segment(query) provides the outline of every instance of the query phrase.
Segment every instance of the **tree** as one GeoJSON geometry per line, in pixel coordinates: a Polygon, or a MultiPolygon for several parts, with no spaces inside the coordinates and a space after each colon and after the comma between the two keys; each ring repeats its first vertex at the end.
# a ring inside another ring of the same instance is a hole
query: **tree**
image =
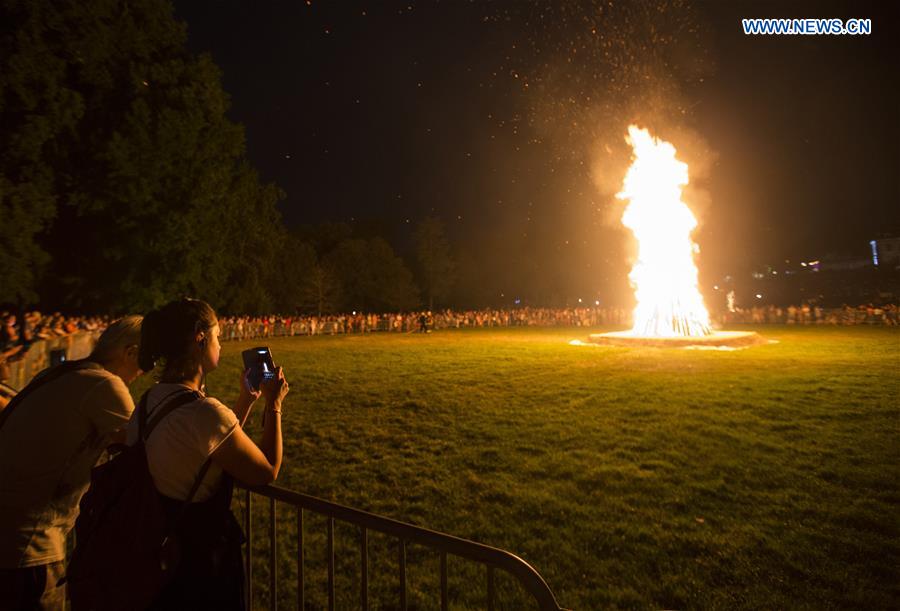
{"type": "Polygon", "coordinates": [[[318,316],[335,311],[340,295],[340,283],[333,270],[325,265],[316,263],[304,278],[301,287],[302,293],[300,305],[303,310],[314,313],[318,316]]]}
{"type": "Polygon", "coordinates": [[[446,299],[455,280],[455,264],[450,254],[450,248],[444,235],[443,226],[439,219],[431,217],[422,221],[417,227],[414,233],[414,237],[419,274],[429,310],[433,310],[435,301],[446,299]]]}
{"type": "Polygon", "coordinates": [[[174,19],[168,0],[60,2],[2,0],[4,70],[0,80],[0,144],[0,213],[19,222],[15,206],[37,210],[20,233],[24,245],[11,255],[7,240],[0,249],[0,262],[10,261],[19,288],[2,292],[27,295],[36,278],[25,273],[42,260],[41,249],[53,256],[40,291],[45,302],[93,311],[141,311],[182,295],[199,296],[229,311],[260,311],[272,307],[275,257],[285,238],[276,204],[282,194],[273,186],[263,186],[246,160],[242,128],[226,119],[228,99],[221,86],[219,71],[208,56],[193,57],[187,52],[185,27],[174,19]],[[53,217],[55,221],[36,244],[34,237],[53,217]]]}
{"type": "Polygon", "coordinates": [[[260,187],[255,173],[245,163],[234,179],[231,193],[233,216],[225,227],[217,250],[213,249],[213,257],[228,258],[224,261],[209,260],[207,264],[212,268],[224,269],[227,274],[223,280],[218,278],[207,287],[209,298],[220,305],[225,312],[259,314],[270,313],[274,310],[293,312],[291,280],[309,261],[304,259],[305,251],[284,229],[280,215],[275,208],[275,202],[283,195],[275,186],[260,187]]]}
{"type": "Polygon", "coordinates": [[[341,283],[341,293],[340,304],[344,310],[369,311],[399,311],[412,309],[418,305],[417,293],[411,273],[402,260],[383,238],[362,239],[355,238],[342,241],[328,256],[326,261],[335,271],[341,283]]]}
{"type": "Polygon", "coordinates": [[[317,264],[317,259],[315,251],[311,245],[292,233],[287,233],[281,247],[274,257],[276,263],[272,271],[277,274],[272,283],[275,302],[275,309],[280,312],[293,314],[306,308],[308,302],[307,287],[310,278],[315,275],[317,264]]]}
{"type": "Polygon", "coordinates": [[[354,233],[353,229],[349,224],[343,223],[324,222],[314,225],[302,225],[296,228],[294,231],[298,238],[311,245],[321,258],[326,256],[333,250],[343,241],[352,237],[354,233]]]}
{"type": "Polygon", "coordinates": [[[78,94],[65,84],[67,62],[59,57],[58,44],[44,33],[54,25],[29,3],[6,1],[0,4],[0,131],[0,268],[2,275],[0,286],[0,302],[33,301],[38,271],[49,259],[35,239],[54,216],[56,197],[53,172],[44,162],[44,151],[67,130],[72,128],[84,111],[78,94]]]}

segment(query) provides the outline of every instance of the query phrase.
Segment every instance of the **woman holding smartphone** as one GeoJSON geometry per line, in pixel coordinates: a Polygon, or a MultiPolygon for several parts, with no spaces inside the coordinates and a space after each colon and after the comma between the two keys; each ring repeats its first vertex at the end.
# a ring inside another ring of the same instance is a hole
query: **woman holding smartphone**
{"type": "Polygon", "coordinates": [[[232,478],[248,485],[264,485],[276,480],[282,461],[281,411],[289,388],[281,367],[255,391],[248,384],[248,370],[241,376],[239,397],[233,408],[204,393],[205,376],[218,367],[220,351],[218,320],[212,308],[201,300],[186,299],[170,303],[146,315],[142,324],[139,365],[146,372],[163,365],[157,382],[145,395],[128,426],[128,443],[138,441],[138,412],[143,408],[150,423],[168,403],[178,400],[184,404],[165,414],[145,441],[149,471],[175,528],[181,555],[173,579],[160,594],[152,609],[245,609],[241,550],[242,532],[230,509],[232,478]],[[265,398],[264,430],[258,445],[242,429],[259,395],[265,398]]]}

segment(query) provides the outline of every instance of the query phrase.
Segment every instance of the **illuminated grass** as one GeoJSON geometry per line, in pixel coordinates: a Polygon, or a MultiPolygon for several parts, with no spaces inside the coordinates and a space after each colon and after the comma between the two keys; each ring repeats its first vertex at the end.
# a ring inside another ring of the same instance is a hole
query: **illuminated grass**
{"type": "MultiPolygon", "coordinates": [[[[900,603],[900,331],[880,328],[823,328],[753,327],[779,343],[735,352],[568,346],[567,341],[610,329],[474,330],[419,334],[269,339],[276,362],[285,366],[292,388],[284,415],[286,462],[279,485],[510,550],[535,565],[567,608],[896,608],[900,603]]],[[[371,535],[372,608],[396,608],[396,553],[394,543],[371,535]]],[[[338,609],[358,608],[358,546],[352,529],[338,527],[338,609]]],[[[410,608],[433,609],[439,605],[436,556],[410,548],[410,608]]],[[[324,523],[312,519],[307,526],[307,598],[316,609],[325,604],[324,523]]],[[[451,562],[452,608],[484,608],[484,570],[461,561],[451,562]]],[[[294,514],[282,508],[281,604],[294,606],[294,514]]],[[[229,400],[236,394],[240,350],[252,343],[224,345],[222,367],[208,381],[213,394],[229,400]]],[[[258,602],[265,602],[264,515],[260,506],[256,569],[258,602]]],[[[499,580],[503,608],[522,608],[522,598],[509,580],[499,580]]]]}

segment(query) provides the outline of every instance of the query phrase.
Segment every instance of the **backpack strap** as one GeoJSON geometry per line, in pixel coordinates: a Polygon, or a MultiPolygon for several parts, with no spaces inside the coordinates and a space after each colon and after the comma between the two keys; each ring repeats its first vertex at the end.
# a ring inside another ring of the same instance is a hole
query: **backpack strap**
{"type": "Polygon", "coordinates": [[[161,406],[156,409],[148,423],[147,405],[149,390],[145,392],[141,399],[137,408],[138,414],[139,439],[144,442],[160,422],[169,414],[173,411],[187,404],[200,399],[204,397],[197,391],[185,389],[177,391],[171,396],[166,398],[161,406]]]}
{"type": "MultiPolygon", "coordinates": [[[[178,391],[160,407],[156,409],[150,422],[148,424],[146,409],[149,391],[145,392],[140,401],[137,409],[138,413],[139,440],[145,441],[159,422],[174,410],[196,400],[203,398],[202,394],[196,391],[186,389],[182,391],[178,391]]],[[[182,513],[194,497],[211,465],[211,458],[207,458],[201,467],[182,509],[182,513]]]]}
{"type": "Polygon", "coordinates": [[[211,465],[211,457],[204,462],[193,484],[188,496],[184,502],[185,503],[185,507],[189,505],[194,497],[211,465]]]}
{"type": "Polygon", "coordinates": [[[1,429],[15,408],[23,402],[25,398],[39,388],[67,373],[80,370],[93,369],[103,369],[102,365],[86,359],[79,359],[81,360],[68,361],[42,371],[27,385],[15,395],[0,415],[0,427],[1,429]]]}

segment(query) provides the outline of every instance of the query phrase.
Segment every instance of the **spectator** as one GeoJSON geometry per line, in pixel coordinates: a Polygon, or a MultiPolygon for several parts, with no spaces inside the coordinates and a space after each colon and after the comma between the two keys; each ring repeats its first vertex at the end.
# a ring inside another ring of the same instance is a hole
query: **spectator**
{"type": "MultiPolygon", "coordinates": [[[[203,394],[205,376],[218,366],[220,349],[218,320],[212,308],[203,301],[185,299],[171,303],[147,315],[143,324],[140,363],[147,370],[153,369],[158,359],[164,363],[158,382],[145,394],[148,417],[173,394],[186,389],[201,393],[201,398],[166,415],[145,443],[149,469],[181,545],[181,558],[172,581],[160,594],[152,609],[244,609],[241,549],[242,532],[230,509],[232,477],[248,485],[268,484],[277,477],[282,461],[281,415],[282,401],[289,388],[280,367],[274,380],[263,383],[262,392],[266,399],[262,440],[259,447],[245,434],[242,428],[260,392],[249,389],[246,371],[241,379],[239,397],[233,409],[229,408],[216,399],[203,394]],[[199,473],[209,459],[212,465],[201,482],[191,503],[184,507],[199,473]]],[[[128,429],[128,443],[137,442],[138,419],[133,417],[128,429]]]]}
{"type": "Polygon", "coordinates": [[[0,353],[4,353],[11,350],[20,344],[20,334],[16,325],[16,315],[4,312],[2,316],[2,326],[0,326],[0,353]]]}
{"type": "Polygon", "coordinates": [[[124,428],[134,408],[127,386],[141,373],[138,360],[141,317],[131,316],[117,321],[103,333],[83,369],[68,370],[57,377],[49,378],[53,370],[45,370],[21,392],[23,399],[11,405],[0,419],[0,607],[13,609],[64,608],[63,588],[56,587],[57,580],[62,577],[66,536],[74,524],[79,501],[90,481],[90,471],[108,444],[117,438],[123,439],[124,428]]]}

